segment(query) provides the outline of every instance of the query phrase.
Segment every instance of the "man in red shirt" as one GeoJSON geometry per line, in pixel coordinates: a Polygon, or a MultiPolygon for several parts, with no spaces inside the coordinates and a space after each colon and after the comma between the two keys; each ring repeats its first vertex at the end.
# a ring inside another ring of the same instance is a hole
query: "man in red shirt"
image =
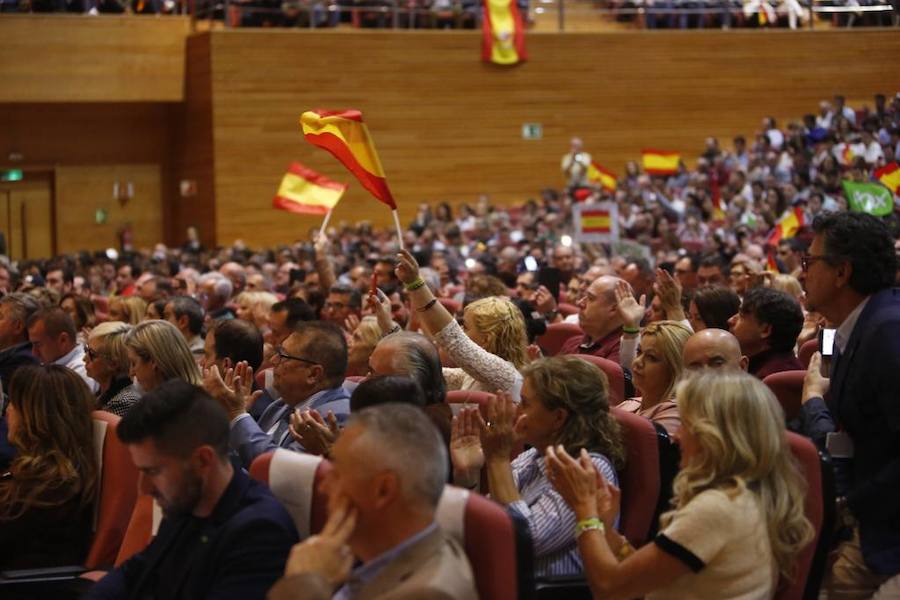
{"type": "Polygon", "coordinates": [[[623,321],[618,309],[615,292],[616,285],[621,279],[617,277],[605,275],[598,278],[588,287],[583,297],[578,301],[579,313],[579,325],[585,334],[571,338],[564,343],[559,354],[588,354],[619,362],[619,348],[622,331],[623,321]]]}

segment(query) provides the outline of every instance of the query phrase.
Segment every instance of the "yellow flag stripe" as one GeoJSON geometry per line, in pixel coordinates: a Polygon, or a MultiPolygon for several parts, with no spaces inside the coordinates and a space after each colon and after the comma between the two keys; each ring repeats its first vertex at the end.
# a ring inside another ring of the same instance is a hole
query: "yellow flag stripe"
{"type": "Polygon", "coordinates": [[[343,191],[317,186],[294,174],[288,173],[284,177],[278,190],[277,196],[306,205],[324,206],[330,209],[334,207],[343,195],[343,191]]]}
{"type": "Polygon", "coordinates": [[[611,219],[607,216],[608,217],[582,217],[581,223],[583,228],[594,228],[609,227],[611,223],[611,219]]]}
{"type": "Polygon", "coordinates": [[[680,158],[678,155],[654,155],[648,154],[643,156],[643,166],[645,170],[677,170],[680,158]]]}
{"type": "Polygon", "coordinates": [[[343,142],[362,168],[370,173],[379,177],[385,177],[379,158],[375,152],[371,142],[366,124],[358,121],[354,121],[335,116],[329,117],[322,117],[313,112],[309,111],[301,114],[301,123],[304,134],[315,135],[326,133],[332,134],[343,142]]]}
{"type": "Polygon", "coordinates": [[[520,60],[515,45],[515,21],[510,6],[511,2],[516,0],[488,0],[487,5],[489,10],[491,30],[493,39],[492,48],[492,62],[499,64],[515,64],[520,60]]]}

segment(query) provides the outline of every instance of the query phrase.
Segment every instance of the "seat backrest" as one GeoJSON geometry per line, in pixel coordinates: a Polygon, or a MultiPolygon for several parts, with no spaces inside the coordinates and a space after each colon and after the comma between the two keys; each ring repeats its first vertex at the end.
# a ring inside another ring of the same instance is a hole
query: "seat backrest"
{"type": "Polygon", "coordinates": [[[113,564],[123,540],[137,497],[138,473],[125,446],[115,433],[121,417],[104,411],[94,411],[92,415],[95,434],[95,449],[99,450],[100,464],[100,480],[96,508],[95,531],[85,564],[89,570],[113,564]]]}
{"type": "Polygon", "coordinates": [[[792,371],[784,371],[772,374],[765,377],[764,382],[772,391],[781,405],[784,411],[787,420],[793,419],[799,416],[801,405],[803,382],[806,375],[806,371],[798,370],[792,371]]]}
{"type": "Polygon", "coordinates": [[[266,389],[266,384],[267,372],[271,372],[273,370],[271,367],[267,369],[262,369],[255,373],[254,377],[257,387],[261,390],[266,389]]]}
{"type": "Polygon", "coordinates": [[[118,566],[148,546],[158,529],[162,516],[161,508],[154,501],[151,495],[139,495],[137,499],[114,565],[118,566]]]}
{"type": "Polygon", "coordinates": [[[492,395],[487,392],[471,390],[452,390],[447,392],[446,397],[446,401],[450,406],[454,416],[459,414],[460,409],[467,405],[477,405],[483,417],[487,418],[487,404],[492,395]]]}
{"type": "Polygon", "coordinates": [[[533,585],[532,546],[526,523],[517,520],[497,504],[474,492],[448,485],[445,489],[438,506],[436,518],[443,531],[457,540],[464,549],[472,567],[479,598],[524,598],[530,596],[533,585]]]}
{"type": "Polygon", "coordinates": [[[579,309],[576,305],[564,302],[561,302],[557,307],[558,312],[565,317],[578,313],[579,309]]]}
{"type": "Polygon", "coordinates": [[[577,324],[562,322],[548,325],[546,332],[537,338],[536,341],[546,356],[556,356],[566,341],[571,338],[583,334],[583,332],[577,324]]]}
{"type": "Polygon", "coordinates": [[[800,347],[798,353],[798,359],[804,368],[808,368],[812,356],[818,349],[818,339],[814,338],[803,343],[800,347]]]}
{"type": "Polygon", "coordinates": [[[822,466],[817,448],[808,438],[787,431],[787,440],[790,448],[807,483],[807,492],[805,498],[805,512],[815,531],[815,537],[799,554],[796,565],[796,573],[792,580],[781,581],[775,596],[775,600],[799,600],[804,598],[807,581],[822,534],[825,511],[823,496],[822,466]]]}
{"type": "Polygon", "coordinates": [[[331,468],[330,463],[320,457],[281,449],[258,456],[252,463],[249,471],[252,478],[268,485],[274,495],[285,507],[293,519],[301,539],[321,531],[327,518],[327,497],[320,489],[320,483],[331,468]]]}
{"type": "Polygon", "coordinates": [[[613,407],[611,413],[619,423],[626,452],[626,466],[619,472],[621,495],[620,531],[636,548],[648,540],[657,506],[660,492],[660,476],[659,445],[656,430],[650,420],[613,407]]]}
{"type": "Polygon", "coordinates": [[[591,363],[597,366],[606,374],[609,385],[609,392],[610,396],[609,401],[610,406],[614,406],[626,400],[625,385],[625,376],[622,367],[617,363],[611,360],[591,355],[583,354],[577,354],[576,357],[591,363]]]}

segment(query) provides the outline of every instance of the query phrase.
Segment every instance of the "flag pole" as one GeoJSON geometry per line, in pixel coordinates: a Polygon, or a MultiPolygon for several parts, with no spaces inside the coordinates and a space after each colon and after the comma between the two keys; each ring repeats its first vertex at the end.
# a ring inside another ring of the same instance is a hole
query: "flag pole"
{"type": "Polygon", "coordinates": [[[402,231],[399,220],[398,212],[396,208],[392,209],[392,214],[398,237],[399,248],[402,250],[404,249],[402,231]]]}
{"type": "Polygon", "coordinates": [[[319,235],[320,239],[325,234],[327,226],[332,215],[333,208],[330,208],[326,214],[320,228],[319,235]]]}

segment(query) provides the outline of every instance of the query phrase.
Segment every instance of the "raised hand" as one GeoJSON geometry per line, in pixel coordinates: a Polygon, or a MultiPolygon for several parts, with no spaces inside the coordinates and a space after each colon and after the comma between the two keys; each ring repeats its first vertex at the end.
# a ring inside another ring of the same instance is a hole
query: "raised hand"
{"type": "Polygon", "coordinates": [[[678,280],[666,271],[662,269],[657,269],[657,277],[656,282],[653,287],[654,291],[659,297],[667,319],[675,320],[679,321],[684,320],[685,316],[681,302],[682,294],[682,287],[678,280]]]}
{"type": "Polygon", "coordinates": [[[398,262],[395,269],[395,273],[402,283],[407,285],[415,281],[419,276],[419,266],[416,260],[408,250],[404,249],[398,252],[397,257],[398,262]]]}
{"type": "Polygon", "coordinates": [[[351,313],[344,319],[343,327],[346,332],[351,334],[355,331],[358,326],[360,322],[360,317],[353,313],[351,313]]]}
{"type": "Polygon", "coordinates": [[[451,430],[450,455],[454,470],[454,482],[467,487],[471,487],[479,481],[480,471],[484,465],[485,459],[481,443],[478,408],[464,407],[457,416],[453,418],[451,430]]]}
{"type": "Polygon", "coordinates": [[[372,310],[384,335],[395,326],[392,318],[390,298],[381,290],[376,288],[375,293],[370,292],[366,298],[367,306],[372,310]]]}
{"type": "Polygon", "coordinates": [[[814,397],[824,397],[830,386],[830,380],[821,374],[822,357],[821,353],[817,351],[812,356],[804,380],[801,397],[801,402],[805,403],[810,399],[814,397]]]}
{"type": "Polygon", "coordinates": [[[535,307],[539,313],[545,314],[554,311],[557,307],[557,302],[549,290],[549,289],[542,285],[535,291],[534,300],[535,307]]]}
{"type": "Polygon", "coordinates": [[[579,519],[595,516],[597,510],[598,494],[598,472],[584,449],[578,460],[570,456],[560,444],[556,447],[548,447],[545,456],[548,477],[556,490],[564,500],[573,510],[579,519]]]}
{"type": "Polygon", "coordinates": [[[202,369],[203,388],[220,403],[229,415],[230,420],[247,411],[245,399],[236,389],[241,385],[240,378],[235,378],[234,369],[226,369],[225,379],[222,378],[216,365],[202,369]]]}
{"type": "Polygon", "coordinates": [[[293,547],[286,563],[285,576],[289,576],[307,573],[314,573],[319,575],[335,589],[348,578],[353,562],[353,555],[347,543],[355,528],[356,522],[356,512],[345,498],[340,498],[331,512],[321,533],[310,537],[293,547]]]}
{"type": "Polygon", "coordinates": [[[499,460],[508,461],[516,440],[515,427],[518,414],[518,408],[508,393],[497,393],[488,401],[487,412],[488,418],[486,422],[479,417],[481,442],[488,460],[499,460]]]}
{"type": "Polygon", "coordinates": [[[322,235],[317,234],[314,242],[314,246],[316,254],[316,258],[319,259],[326,258],[331,250],[331,242],[326,234],[320,234],[322,235]]]}
{"type": "Polygon", "coordinates": [[[618,311],[623,320],[623,324],[627,327],[634,328],[639,327],[644,317],[646,310],[646,297],[642,295],[639,302],[635,299],[627,283],[621,280],[616,284],[615,291],[618,311]]]}

